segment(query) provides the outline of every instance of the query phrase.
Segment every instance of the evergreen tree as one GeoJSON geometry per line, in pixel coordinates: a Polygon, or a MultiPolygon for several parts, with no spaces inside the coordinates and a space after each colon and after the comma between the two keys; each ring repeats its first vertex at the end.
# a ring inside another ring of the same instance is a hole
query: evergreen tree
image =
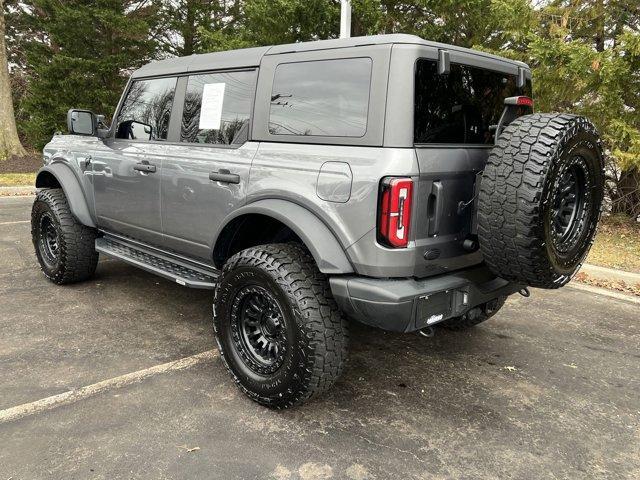
{"type": "Polygon", "coordinates": [[[527,41],[518,51],[512,49],[509,53],[529,63],[533,68],[536,108],[540,111],[556,111],[581,114],[591,118],[599,129],[605,144],[607,157],[608,195],[612,203],[612,211],[636,217],[640,216],[640,93],[640,10],[636,0],[555,0],[535,13],[536,19],[527,31],[522,32],[527,41]]]}
{"type": "Polygon", "coordinates": [[[334,38],[338,36],[340,12],[339,0],[236,0],[231,2],[221,1],[227,7],[222,18],[215,18],[212,22],[199,26],[202,51],[215,51],[256,46],[280,44],[334,38]]]}
{"type": "Polygon", "coordinates": [[[339,1],[325,0],[246,0],[245,5],[245,33],[248,40],[257,45],[268,45],[334,38],[338,36],[339,32],[340,7],[339,1]]]}
{"type": "MultiPolygon", "coordinates": [[[[229,41],[238,40],[239,33],[236,28],[241,23],[242,7],[242,0],[165,0],[159,2],[158,23],[154,31],[153,36],[162,55],[169,55],[184,56],[211,50],[225,49],[226,45],[221,48],[214,46],[216,39],[225,39],[229,41]]],[[[246,42],[241,41],[237,48],[244,47],[246,42]]]]}
{"type": "Polygon", "coordinates": [[[26,70],[29,77],[29,92],[20,105],[26,117],[20,126],[34,146],[41,147],[55,131],[64,129],[67,110],[72,107],[90,109],[96,112],[110,115],[116,105],[130,71],[148,61],[154,52],[155,46],[148,36],[155,20],[155,9],[146,1],[95,0],[90,2],[79,0],[68,0],[64,2],[49,0],[26,0],[19,2],[21,28],[30,34],[19,39],[26,61],[26,70]]]}

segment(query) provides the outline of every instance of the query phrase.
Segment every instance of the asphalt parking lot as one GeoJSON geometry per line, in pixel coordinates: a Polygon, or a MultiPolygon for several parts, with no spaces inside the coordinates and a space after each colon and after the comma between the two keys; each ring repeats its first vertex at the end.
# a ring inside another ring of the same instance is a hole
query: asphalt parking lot
{"type": "Polygon", "coordinates": [[[116,261],[102,259],[94,281],[58,288],[42,277],[32,252],[28,220],[32,197],[0,199],[0,480],[116,478],[298,479],[479,478],[640,478],[640,305],[568,288],[552,292],[534,291],[531,298],[512,297],[502,311],[488,323],[466,333],[440,332],[433,338],[388,333],[353,325],[350,359],[343,377],[330,394],[292,411],[269,411],[246,399],[230,381],[215,351],[211,322],[211,292],[187,289],[116,261]]]}

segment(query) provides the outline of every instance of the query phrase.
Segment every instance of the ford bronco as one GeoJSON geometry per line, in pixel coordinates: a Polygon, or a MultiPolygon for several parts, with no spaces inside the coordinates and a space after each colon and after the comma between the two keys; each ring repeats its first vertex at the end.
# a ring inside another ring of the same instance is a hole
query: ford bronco
{"type": "Polygon", "coordinates": [[[187,287],[213,289],[213,325],[223,362],[239,387],[253,400],[273,408],[286,408],[327,390],[341,373],[347,351],[347,318],[392,331],[415,332],[438,326],[455,330],[474,326],[495,314],[511,293],[528,293],[527,287],[558,288],[570,281],[589,250],[600,214],[604,186],[603,156],[597,131],[589,120],[573,115],[533,113],[530,69],[523,63],[407,35],[384,35],[245,49],[168,59],[148,64],[132,73],[109,128],[104,117],[83,109],[68,111],[69,135],[56,135],[44,149],[44,164],[36,179],[37,194],[32,211],[32,235],[37,258],[46,277],[57,284],[83,281],[95,274],[99,253],[114,257],[187,287]]]}

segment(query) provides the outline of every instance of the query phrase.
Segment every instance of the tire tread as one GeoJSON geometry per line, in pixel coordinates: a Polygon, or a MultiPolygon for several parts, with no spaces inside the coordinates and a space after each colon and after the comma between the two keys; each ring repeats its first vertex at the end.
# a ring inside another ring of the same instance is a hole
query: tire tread
{"type": "Polygon", "coordinates": [[[591,122],[583,117],[566,114],[533,114],[520,117],[507,126],[500,136],[490,154],[483,174],[478,202],[478,233],[480,248],[486,263],[493,272],[508,280],[542,288],[559,288],[571,280],[571,275],[559,275],[551,265],[546,254],[543,227],[543,198],[546,177],[553,162],[564,144],[579,130],[589,132],[597,138],[597,131],[591,122]]]}
{"type": "MultiPolygon", "coordinates": [[[[300,326],[305,338],[306,362],[301,370],[305,376],[302,388],[295,391],[290,391],[288,396],[280,398],[265,397],[248,390],[231,368],[218,338],[219,349],[225,366],[238,386],[247,396],[261,404],[274,408],[288,408],[302,403],[327,391],[341,374],[347,354],[348,334],[346,322],[333,298],[326,276],[319,271],[313,259],[303,246],[291,243],[262,245],[244,250],[231,257],[225,265],[220,278],[224,278],[225,274],[240,266],[249,266],[265,270],[273,277],[286,294],[302,320],[300,326]]],[[[217,319],[214,312],[214,327],[218,334],[217,319]]],[[[218,296],[218,288],[214,295],[214,307],[218,296]]]]}
{"type": "Polygon", "coordinates": [[[72,214],[63,190],[46,188],[38,190],[32,211],[31,219],[32,229],[32,239],[37,252],[36,224],[38,220],[36,207],[38,202],[46,204],[53,214],[60,227],[61,236],[60,243],[60,252],[61,266],[54,272],[48,272],[38,257],[42,272],[47,278],[57,284],[68,284],[86,280],[94,276],[99,256],[95,249],[95,240],[97,236],[97,231],[78,222],[72,214]]]}

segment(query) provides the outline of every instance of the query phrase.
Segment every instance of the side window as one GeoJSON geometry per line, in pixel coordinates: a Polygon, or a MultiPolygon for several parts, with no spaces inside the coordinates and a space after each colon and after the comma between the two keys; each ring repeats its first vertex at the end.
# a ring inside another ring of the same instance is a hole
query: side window
{"type": "Polygon", "coordinates": [[[252,98],[255,90],[256,71],[240,71],[235,72],[204,74],[190,76],[188,80],[181,129],[181,142],[219,144],[242,144],[247,140],[252,98]]]}
{"type": "Polygon", "coordinates": [[[350,59],[326,60],[281,64],[277,66],[274,77],[271,99],[269,122],[269,132],[273,135],[330,136],[341,137],[362,137],[366,133],[372,63],[371,58],[352,58],[350,59]]]}
{"type": "Polygon", "coordinates": [[[171,110],[177,79],[173,78],[162,78],[158,79],[133,81],[117,118],[116,138],[127,139],[152,140],[166,140],[167,138],[171,110]]]}

